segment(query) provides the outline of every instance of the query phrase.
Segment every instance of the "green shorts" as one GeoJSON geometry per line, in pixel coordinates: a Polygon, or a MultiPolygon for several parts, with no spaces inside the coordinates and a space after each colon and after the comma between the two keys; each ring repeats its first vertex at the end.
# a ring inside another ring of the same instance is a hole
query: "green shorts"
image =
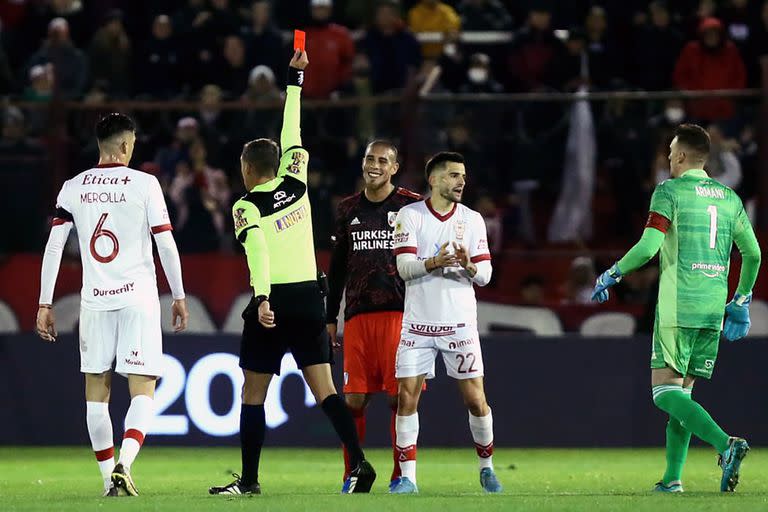
{"type": "Polygon", "coordinates": [[[651,369],[669,367],[684,376],[689,375],[710,379],[712,375],[718,351],[720,336],[720,330],[677,327],[660,327],[656,321],[654,328],[652,346],[651,369]]]}

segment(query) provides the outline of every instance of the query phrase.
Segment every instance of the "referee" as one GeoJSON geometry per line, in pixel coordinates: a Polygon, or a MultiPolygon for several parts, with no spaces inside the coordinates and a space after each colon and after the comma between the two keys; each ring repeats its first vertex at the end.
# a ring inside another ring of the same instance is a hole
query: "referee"
{"type": "Polygon", "coordinates": [[[369,492],[376,476],[372,466],[366,461],[358,439],[353,419],[343,400],[337,393],[332,380],[330,343],[325,327],[325,314],[321,287],[318,282],[312,228],[311,211],[306,182],[309,154],[300,144],[300,93],[308,60],[306,52],[297,50],[290,63],[280,147],[271,139],[258,139],[245,144],[241,156],[241,172],[248,193],[234,204],[233,213],[236,237],[245,248],[254,296],[244,313],[244,328],[241,343],[240,362],[245,378],[242,396],[240,430],[242,473],[226,486],[209,488],[210,494],[260,494],[258,471],[260,456],[265,436],[265,418],[264,403],[272,376],[279,373],[283,355],[290,350],[307,383],[351,456],[353,470],[345,487],[350,493],[369,492]]]}

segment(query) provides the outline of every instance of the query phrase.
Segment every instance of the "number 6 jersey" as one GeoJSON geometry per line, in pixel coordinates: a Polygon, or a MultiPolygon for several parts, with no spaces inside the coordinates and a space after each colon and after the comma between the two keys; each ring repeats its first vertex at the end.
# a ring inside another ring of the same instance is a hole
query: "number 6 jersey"
{"type": "Polygon", "coordinates": [[[83,269],[83,287],[81,291],[81,307],[90,310],[114,310],[156,299],[158,294],[152,248],[151,235],[172,229],[160,184],[154,176],[119,164],[103,164],[84,172],[65,182],[57,198],[57,206],[53,226],[73,221],[77,231],[83,269]]]}

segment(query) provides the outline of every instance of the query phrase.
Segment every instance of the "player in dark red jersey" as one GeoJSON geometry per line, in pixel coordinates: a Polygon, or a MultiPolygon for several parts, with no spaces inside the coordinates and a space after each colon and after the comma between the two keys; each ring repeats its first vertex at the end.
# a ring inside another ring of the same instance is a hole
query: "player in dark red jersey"
{"type": "MultiPolygon", "coordinates": [[[[392,412],[391,434],[394,448],[395,440],[394,421],[396,416],[398,384],[395,375],[395,358],[399,341],[403,314],[405,286],[397,271],[396,259],[393,253],[393,231],[397,212],[404,206],[420,200],[420,195],[392,184],[392,177],[398,172],[397,149],[391,142],[376,139],[367,146],[362,165],[365,190],[343,200],[338,207],[332,255],[329,274],[328,330],[334,345],[338,347],[336,328],[342,294],[346,290],[344,342],[344,391],[346,403],[354,416],[361,444],[365,437],[365,410],[373,394],[386,391],[392,412]]],[[[390,482],[396,483],[400,475],[399,465],[393,448],[394,467],[390,482]]],[[[350,469],[347,454],[345,449],[345,481],[350,469]]]]}

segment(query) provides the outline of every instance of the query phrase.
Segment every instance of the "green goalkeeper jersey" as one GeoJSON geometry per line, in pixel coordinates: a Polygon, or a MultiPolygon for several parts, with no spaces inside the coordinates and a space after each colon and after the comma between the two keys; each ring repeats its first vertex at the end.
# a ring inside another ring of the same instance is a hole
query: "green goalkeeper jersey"
{"type": "Polygon", "coordinates": [[[659,185],[652,196],[650,210],[661,215],[670,221],[661,249],[661,268],[657,312],[657,320],[661,327],[679,327],[721,329],[728,292],[728,275],[731,250],[734,240],[741,247],[756,242],[752,228],[740,199],[734,191],[711,178],[702,170],[693,169],[686,172],[679,178],[667,180],[659,185]]]}

